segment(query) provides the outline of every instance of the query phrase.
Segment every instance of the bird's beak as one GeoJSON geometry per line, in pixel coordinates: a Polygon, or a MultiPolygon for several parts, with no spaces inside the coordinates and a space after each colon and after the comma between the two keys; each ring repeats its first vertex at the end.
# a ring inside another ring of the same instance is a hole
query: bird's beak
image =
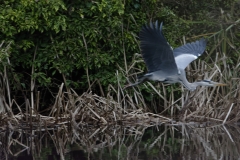
{"type": "Polygon", "coordinates": [[[227,84],[214,82],[214,85],[217,86],[227,86],[227,84]]]}

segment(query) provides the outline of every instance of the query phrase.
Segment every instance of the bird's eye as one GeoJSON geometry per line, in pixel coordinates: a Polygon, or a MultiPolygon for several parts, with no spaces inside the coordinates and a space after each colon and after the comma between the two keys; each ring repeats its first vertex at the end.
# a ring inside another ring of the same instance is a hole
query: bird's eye
{"type": "Polygon", "coordinates": [[[201,80],[204,82],[212,82],[209,80],[201,80]]]}

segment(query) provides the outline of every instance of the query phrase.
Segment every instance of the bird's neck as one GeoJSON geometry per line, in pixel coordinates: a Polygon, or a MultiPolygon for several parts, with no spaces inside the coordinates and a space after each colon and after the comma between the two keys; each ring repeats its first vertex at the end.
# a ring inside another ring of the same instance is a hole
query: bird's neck
{"type": "Polygon", "coordinates": [[[184,83],[182,83],[187,89],[192,91],[197,90],[195,89],[199,86],[207,86],[202,83],[204,82],[198,81],[200,82],[195,82],[191,83],[186,80],[184,83]]]}
{"type": "Polygon", "coordinates": [[[196,86],[200,86],[202,84],[198,82],[194,82],[192,83],[188,82],[187,78],[186,77],[186,73],[184,69],[180,69],[179,67],[179,71],[181,74],[182,75],[180,79],[181,81],[179,82],[189,90],[193,91],[198,87],[196,86]]]}
{"type": "Polygon", "coordinates": [[[191,83],[186,80],[187,81],[182,81],[182,85],[189,90],[194,91],[195,90],[197,86],[196,87],[196,82],[192,83],[191,83]]]}

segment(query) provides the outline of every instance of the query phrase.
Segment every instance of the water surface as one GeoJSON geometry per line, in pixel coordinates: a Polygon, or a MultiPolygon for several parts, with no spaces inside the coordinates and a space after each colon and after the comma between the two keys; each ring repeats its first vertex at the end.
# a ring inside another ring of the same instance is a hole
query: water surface
{"type": "Polygon", "coordinates": [[[174,124],[176,125],[166,124],[151,126],[144,126],[137,124],[129,124],[128,126],[112,125],[96,126],[84,125],[81,127],[74,128],[66,124],[59,126],[55,126],[51,128],[41,128],[29,129],[23,128],[3,130],[1,132],[0,159],[25,159],[44,159],[48,160],[57,159],[81,160],[88,159],[98,159],[102,160],[109,159],[148,159],[152,160],[163,159],[225,159],[239,159],[240,155],[240,127],[237,125],[205,124],[194,123],[182,124],[174,124]]]}

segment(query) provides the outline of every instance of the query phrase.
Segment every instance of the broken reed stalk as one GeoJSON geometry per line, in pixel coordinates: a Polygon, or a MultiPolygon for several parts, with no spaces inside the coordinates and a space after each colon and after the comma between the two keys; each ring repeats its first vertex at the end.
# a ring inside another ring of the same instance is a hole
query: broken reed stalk
{"type": "Polygon", "coordinates": [[[229,110],[223,122],[223,124],[225,124],[227,119],[230,114],[231,111],[234,104],[235,103],[232,103],[230,108],[229,109],[229,110]]]}
{"type": "Polygon", "coordinates": [[[33,77],[35,70],[34,65],[36,54],[37,54],[38,44],[37,45],[35,48],[33,59],[32,67],[31,76],[32,74],[31,79],[31,85],[30,83],[31,90],[30,88],[31,94],[31,107],[30,112],[34,112],[32,111],[36,110],[34,103],[34,93],[35,83],[35,79],[33,77]]]}
{"type": "MultiPolygon", "coordinates": [[[[82,31],[82,36],[84,43],[87,55],[87,57],[90,57],[88,55],[88,48],[86,40],[83,32],[82,31]]],[[[88,69],[88,65],[86,68],[86,73],[87,75],[88,85],[91,92],[91,87],[90,83],[91,85],[90,81],[88,69]]],[[[88,58],[87,59],[88,62],[88,58]]]]}

